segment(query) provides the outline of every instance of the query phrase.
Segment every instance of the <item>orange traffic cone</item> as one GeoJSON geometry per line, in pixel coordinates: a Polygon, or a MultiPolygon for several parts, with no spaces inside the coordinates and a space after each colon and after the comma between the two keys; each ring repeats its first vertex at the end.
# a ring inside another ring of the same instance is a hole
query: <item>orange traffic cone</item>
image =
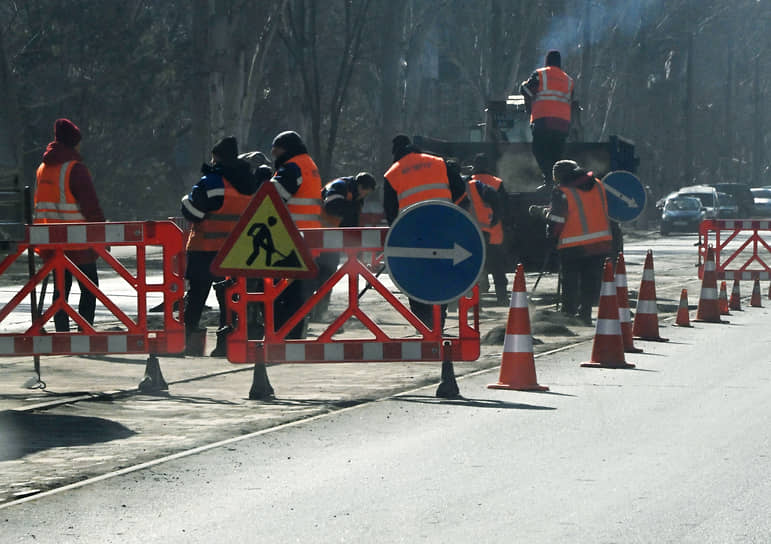
{"type": "Polygon", "coordinates": [[[634,368],[635,365],[625,362],[624,345],[619,318],[616,286],[613,274],[613,267],[610,259],[606,259],[605,264],[596,324],[596,332],[593,343],[591,361],[582,363],[581,367],[626,368],[634,368]]]}
{"type": "Polygon", "coordinates": [[[718,303],[718,295],[715,259],[713,249],[710,245],[707,250],[707,255],[704,267],[701,291],[697,309],[696,321],[702,322],[721,323],[726,323],[720,319],[720,315],[718,303]]]}
{"type": "Polygon", "coordinates": [[[732,311],[741,311],[740,290],[740,283],[738,279],[735,279],[733,284],[732,291],[729,301],[729,309],[732,311]]]}
{"type": "Polygon", "coordinates": [[[726,281],[721,281],[720,289],[718,299],[718,303],[720,315],[730,315],[729,308],[727,293],[727,288],[726,281]]]}
{"type": "Polygon", "coordinates": [[[549,387],[538,385],[536,376],[532,344],[532,339],[523,264],[518,264],[515,277],[507,324],[498,384],[489,384],[487,388],[529,391],[547,391],[549,387]]]}
{"type": "Polygon", "coordinates": [[[759,279],[756,278],[754,281],[750,304],[751,307],[762,307],[761,298],[760,288],[760,284],[759,279]]]}
{"type": "Polygon", "coordinates": [[[659,333],[655,285],[655,277],[653,265],[653,257],[652,250],[648,250],[646,257],[638,298],[633,328],[633,336],[642,340],[665,342],[669,340],[661,337],[659,333]]]}
{"type": "Polygon", "coordinates": [[[641,353],[643,350],[634,346],[633,340],[631,316],[628,300],[628,289],[626,275],[625,261],[622,253],[618,253],[615,274],[615,281],[619,311],[619,318],[624,346],[624,351],[628,353],[641,353]]]}
{"type": "Polygon", "coordinates": [[[678,310],[676,317],[675,325],[682,327],[693,327],[690,323],[689,315],[688,300],[687,289],[682,289],[681,294],[678,310]]]}

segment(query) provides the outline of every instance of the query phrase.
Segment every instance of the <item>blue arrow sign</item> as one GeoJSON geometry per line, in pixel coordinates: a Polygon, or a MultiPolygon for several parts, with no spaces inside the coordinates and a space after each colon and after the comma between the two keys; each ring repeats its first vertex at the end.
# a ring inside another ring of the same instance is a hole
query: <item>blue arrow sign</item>
{"type": "Polygon", "coordinates": [[[427,304],[442,304],[459,299],[475,285],[484,266],[485,254],[485,244],[483,234],[471,216],[456,205],[444,201],[430,200],[409,207],[402,211],[390,228],[384,246],[385,263],[391,280],[408,297],[427,304]]]}
{"type": "Polygon", "coordinates": [[[646,204],[646,192],[640,180],[633,174],[627,171],[615,171],[607,174],[602,180],[608,199],[608,214],[614,221],[625,222],[633,220],[643,212],[646,204]]]}

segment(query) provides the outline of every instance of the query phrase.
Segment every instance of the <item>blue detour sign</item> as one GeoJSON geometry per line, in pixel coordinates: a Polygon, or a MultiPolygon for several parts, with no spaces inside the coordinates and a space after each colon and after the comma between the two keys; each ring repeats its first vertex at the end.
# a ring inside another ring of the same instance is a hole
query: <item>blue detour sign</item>
{"type": "Polygon", "coordinates": [[[402,292],[411,298],[427,304],[442,304],[456,300],[471,289],[477,282],[485,261],[485,244],[482,232],[469,214],[454,204],[436,200],[430,200],[413,205],[402,211],[390,228],[384,246],[385,264],[391,279],[402,292]]]}
{"type": "Polygon", "coordinates": [[[626,222],[636,219],[644,210],[646,203],[646,192],[640,180],[633,174],[627,171],[615,171],[607,174],[602,180],[608,199],[608,214],[611,219],[620,222],[626,222]]]}

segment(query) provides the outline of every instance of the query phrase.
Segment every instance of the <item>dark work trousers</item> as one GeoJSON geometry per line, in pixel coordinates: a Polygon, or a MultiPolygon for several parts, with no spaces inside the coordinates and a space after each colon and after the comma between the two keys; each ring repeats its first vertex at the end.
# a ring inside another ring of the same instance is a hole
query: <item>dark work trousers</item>
{"type": "Polygon", "coordinates": [[[555,163],[563,158],[567,134],[562,132],[545,129],[533,129],[532,151],[534,156],[543,175],[544,183],[549,184],[553,181],[552,171],[555,163]]]}
{"type": "MultiPolygon", "coordinates": [[[[223,281],[224,277],[214,276],[210,270],[211,264],[217,253],[204,251],[188,251],[185,277],[189,282],[189,289],[185,299],[184,317],[185,327],[188,333],[198,330],[201,316],[213,282],[223,281]]],[[[226,308],[223,290],[216,290],[220,313],[219,318],[219,327],[226,325],[226,308]]]]}
{"type": "MultiPolygon", "coordinates": [[[[274,318],[276,330],[280,329],[300,308],[304,303],[308,296],[308,292],[312,292],[313,284],[313,280],[300,280],[294,279],[276,299],[274,303],[274,318]]],[[[305,318],[303,319],[287,334],[286,339],[299,339],[303,338],[305,318]]]]}
{"type": "MultiPolygon", "coordinates": [[[[78,281],[80,288],[80,296],[78,310],[79,313],[89,324],[93,324],[95,313],[96,297],[92,292],[86,289],[82,283],[78,281]]],[[[99,285],[97,271],[96,262],[76,264],[79,270],[97,286],[99,285]]],[[[58,311],[54,316],[55,331],[60,332],[69,332],[69,318],[66,312],[62,311],[58,311]]],[[[68,300],[72,284],[73,277],[69,271],[65,271],[64,278],[64,295],[65,301],[68,300]]],[[[58,299],[61,292],[55,279],[53,298],[54,301],[58,299]]]]}
{"type": "Polygon", "coordinates": [[[485,276],[492,273],[495,289],[497,302],[500,304],[508,304],[509,300],[506,273],[506,255],[503,244],[488,244],[486,248],[487,253],[485,267],[485,276]]]}
{"type": "MultiPolygon", "coordinates": [[[[429,329],[433,329],[433,305],[423,303],[413,299],[409,299],[409,305],[411,310],[429,329]]],[[[441,326],[444,327],[447,311],[447,304],[443,304],[441,307],[441,326]]]]}
{"type": "Polygon", "coordinates": [[[562,312],[569,315],[578,315],[584,322],[590,322],[592,313],[592,306],[598,303],[602,279],[603,265],[606,255],[597,255],[565,258],[561,254],[561,270],[562,292],[561,296],[562,312]]]}
{"type": "MultiPolygon", "coordinates": [[[[313,291],[307,295],[309,297],[323,285],[336,271],[341,259],[341,254],[334,252],[326,252],[321,254],[315,259],[318,269],[318,276],[312,281],[313,291]]],[[[322,318],[328,308],[332,292],[328,292],[319,302],[315,307],[313,311],[313,316],[318,319],[322,318]]]]}

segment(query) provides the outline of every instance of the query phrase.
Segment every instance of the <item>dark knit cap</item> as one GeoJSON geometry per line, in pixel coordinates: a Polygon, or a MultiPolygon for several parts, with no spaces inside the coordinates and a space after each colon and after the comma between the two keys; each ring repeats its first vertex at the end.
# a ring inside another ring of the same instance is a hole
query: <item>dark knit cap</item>
{"type": "Polygon", "coordinates": [[[374,190],[376,186],[376,181],[374,177],[370,173],[366,172],[359,172],[355,177],[358,186],[364,189],[374,190]]]}
{"type": "Polygon", "coordinates": [[[474,172],[489,172],[489,163],[487,155],[484,153],[478,153],[474,158],[473,162],[474,172]]]}
{"type": "Polygon", "coordinates": [[[396,154],[411,144],[411,142],[408,136],[404,134],[397,134],[392,140],[392,154],[396,154]]]}
{"type": "Polygon", "coordinates": [[[552,172],[553,178],[557,183],[570,182],[586,173],[575,161],[569,160],[560,160],[554,164],[552,172]]]}
{"type": "Polygon", "coordinates": [[[561,55],[559,51],[555,50],[550,50],[546,56],[545,65],[550,66],[561,67],[561,55]]]}
{"type": "Polygon", "coordinates": [[[238,157],[238,147],[236,137],[230,136],[222,139],[212,148],[211,153],[217,157],[222,163],[231,163],[236,161],[238,157]]]}
{"type": "Polygon", "coordinates": [[[71,120],[64,118],[56,119],[54,129],[55,141],[59,142],[70,147],[74,147],[78,145],[82,137],[79,129],[71,120]]]}

